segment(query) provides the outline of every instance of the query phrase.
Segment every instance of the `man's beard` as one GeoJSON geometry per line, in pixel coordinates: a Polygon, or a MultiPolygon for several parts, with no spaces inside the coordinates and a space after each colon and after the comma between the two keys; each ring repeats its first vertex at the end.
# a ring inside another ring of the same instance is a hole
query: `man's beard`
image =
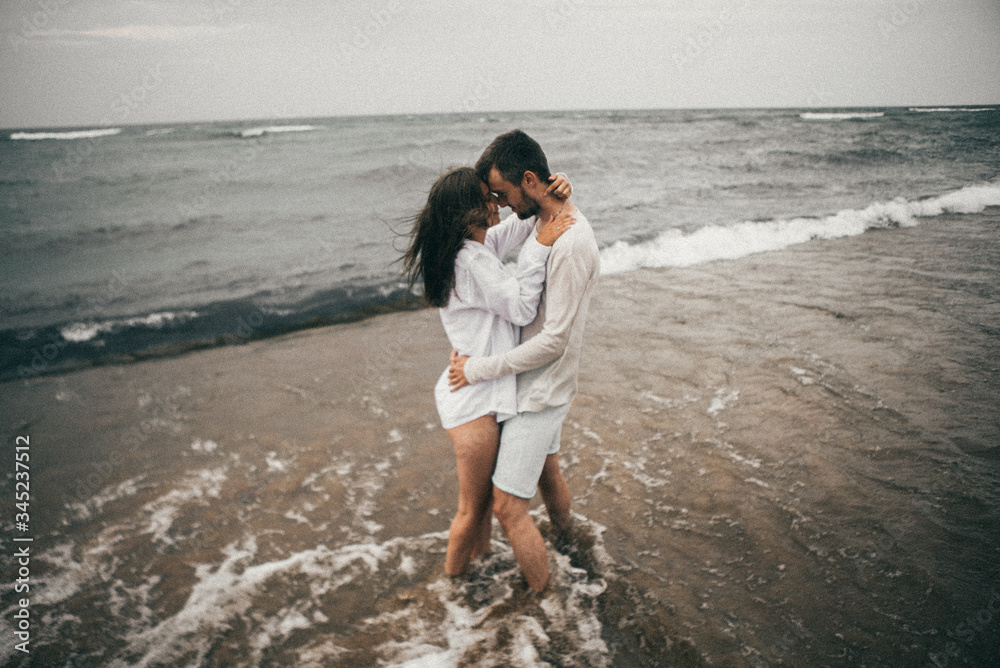
{"type": "Polygon", "coordinates": [[[540,206],[539,202],[531,197],[521,187],[520,192],[522,201],[528,204],[528,208],[523,212],[517,214],[520,220],[524,220],[537,215],[540,211],[540,206]]]}

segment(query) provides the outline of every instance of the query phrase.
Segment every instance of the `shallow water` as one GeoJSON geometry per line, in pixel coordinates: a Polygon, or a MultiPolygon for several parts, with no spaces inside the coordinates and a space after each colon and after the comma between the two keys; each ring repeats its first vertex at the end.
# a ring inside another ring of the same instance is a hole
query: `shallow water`
{"type": "MultiPolygon", "coordinates": [[[[551,535],[543,511],[535,512],[549,542],[554,584],[541,596],[530,595],[502,534],[495,529],[492,555],[455,581],[442,574],[446,535],[457,494],[452,451],[437,423],[430,388],[448,352],[435,312],[421,311],[168,359],[0,385],[12,432],[32,436],[32,639],[30,664],[5,643],[3,661],[11,665],[774,666],[992,666],[1000,644],[998,572],[1000,395],[1000,315],[995,304],[1000,218],[992,208],[985,215],[947,216],[928,224],[681,270],[642,271],[604,278],[593,305],[580,391],[564,428],[562,459],[574,500],[575,526],[568,539],[551,535]]],[[[11,639],[15,594],[4,591],[2,638],[11,639]]]]}

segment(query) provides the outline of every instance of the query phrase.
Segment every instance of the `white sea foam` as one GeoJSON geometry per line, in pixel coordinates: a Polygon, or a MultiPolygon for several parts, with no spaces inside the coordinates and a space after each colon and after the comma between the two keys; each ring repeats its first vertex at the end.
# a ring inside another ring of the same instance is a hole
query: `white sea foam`
{"type": "MultiPolygon", "coordinates": [[[[145,479],[146,475],[141,475],[136,478],[129,479],[117,485],[104,489],[84,502],[70,502],[65,504],[65,508],[73,513],[76,520],[88,520],[101,513],[106,504],[134,495],[139,491],[139,484],[145,479]]],[[[64,520],[64,524],[69,523],[69,520],[64,520]]]]}
{"type": "Polygon", "coordinates": [[[638,396],[639,399],[647,399],[667,408],[672,409],[681,408],[694,402],[699,401],[697,397],[686,394],[682,398],[674,399],[666,398],[658,396],[647,390],[643,390],[638,396]]]}
{"type": "Polygon", "coordinates": [[[883,117],[885,112],[805,112],[799,114],[800,118],[807,120],[815,120],[834,121],[864,119],[871,119],[883,117]]]}
{"type": "Polygon", "coordinates": [[[713,417],[717,417],[720,412],[726,409],[738,400],[740,394],[739,390],[727,390],[725,387],[717,390],[706,412],[713,417]]]}
{"type": "Polygon", "coordinates": [[[914,107],[907,110],[911,112],[926,113],[968,112],[977,112],[992,111],[996,109],[995,107],[978,107],[974,108],[960,107],[946,107],[918,108],[914,107]]]}
{"type": "Polygon", "coordinates": [[[218,444],[212,440],[203,440],[198,438],[191,444],[191,449],[196,452],[213,453],[218,448],[218,444]]]}
{"type": "MultiPolygon", "coordinates": [[[[282,611],[278,619],[269,620],[254,630],[249,665],[261,665],[261,651],[297,628],[306,628],[319,620],[312,609],[331,592],[360,578],[372,577],[386,563],[394,565],[398,559],[393,558],[409,540],[400,538],[384,544],[355,544],[332,550],[323,546],[297,553],[277,561],[252,564],[258,548],[252,537],[241,545],[232,544],[224,550],[225,560],[217,567],[202,565],[196,568],[196,582],[183,608],[154,626],[135,631],[125,638],[129,648],[121,655],[142,658],[127,664],[137,666],[160,665],[177,661],[193,652],[198,654],[190,665],[200,665],[210,647],[207,641],[215,630],[227,628],[234,619],[244,617],[267,581],[280,575],[299,572],[310,580],[312,599],[297,602],[282,611]]],[[[446,538],[445,533],[422,537],[425,541],[438,542],[446,538]]],[[[110,663],[115,666],[127,665],[120,659],[110,663]]]]}
{"type": "Polygon", "coordinates": [[[628,471],[632,478],[650,490],[669,484],[668,478],[672,472],[661,468],[658,472],[665,477],[656,477],[649,475],[646,471],[647,458],[640,457],[634,462],[624,459],[621,462],[622,467],[628,471]]]}
{"type": "Polygon", "coordinates": [[[931,217],[947,213],[979,213],[989,206],[1000,206],[1000,184],[991,183],[982,185],[968,186],[956,191],[937,197],[920,200],[907,204],[910,214],[915,217],[931,217]]]}
{"type": "Polygon", "coordinates": [[[267,453],[266,458],[267,470],[270,472],[284,472],[288,470],[289,466],[289,462],[278,459],[275,450],[267,453]]]}
{"type": "Polygon", "coordinates": [[[68,140],[97,138],[116,135],[122,132],[122,128],[103,128],[99,129],[72,131],[52,132],[15,132],[10,135],[10,140],[68,140]]]}
{"type": "Polygon", "coordinates": [[[60,332],[64,340],[76,343],[90,341],[102,333],[107,333],[125,328],[142,326],[159,329],[168,323],[176,321],[182,322],[197,317],[199,313],[192,311],[182,311],[180,312],[160,312],[141,317],[92,323],[74,323],[62,328],[60,332]]]}
{"type": "MultiPolygon", "coordinates": [[[[121,614],[128,618],[121,626],[121,649],[105,663],[114,666],[146,666],[172,664],[202,665],[224,634],[236,625],[246,628],[246,665],[266,665],[268,653],[284,645],[291,635],[304,631],[311,640],[304,645],[291,644],[300,659],[295,665],[324,666],[357,646],[356,637],[381,639],[370,651],[382,665],[411,666],[457,665],[469,652],[497,665],[534,666],[559,641],[559,649],[573,665],[609,666],[609,650],[603,640],[598,601],[607,588],[604,573],[614,573],[614,563],[603,549],[601,526],[575,514],[576,526],[585,527],[594,543],[581,542],[597,572],[574,566],[565,554],[552,550],[554,568],[546,595],[535,604],[517,591],[523,577],[508,544],[496,541],[492,556],[476,565],[481,575],[458,582],[436,575],[420,581],[421,573],[438,573],[432,562],[440,559],[449,535],[444,531],[329,548],[322,545],[261,563],[256,539],[249,535],[223,549],[220,563],[194,565],[194,579],[183,605],[166,616],[153,612],[152,591],[163,583],[162,574],[124,580],[114,576],[118,561],[104,539],[88,550],[69,542],[51,548],[38,557],[52,567],[38,582],[37,602],[52,605],[67,601],[94,586],[108,587],[109,599],[98,604],[100,613],[121,614]],[[336,608],[340,589],[361,586],[387,598],[370,613],[331,633],[327,611],[336,608]],[[285,582],[303,584],[300,594],[281,601],[274,598],[285,582]]],[[[192,477],[182,495],[169,494],[143,508],[149,514],[189,501],[194,488],[214,488],[223,477],[219,471],[202,471],[192,477]]],[[[107,530],[119,537],[130,531],[119,525],[107,530]]]]}
{"type": "MultiPolygon", "coordinates": [[[[484,581],[457,585],[439,579],[427,586],[431,605],[415,605],[400,611],[394,610],[364,621],[367,627],[392,627],[395,638],[373,649],[381,664],[400,668],[463,665],[467,656],[478,656],[484,665],[500,665],[526,668],[549,664],[541,659],[555,639],[559,637],[561,657],[567,665],[610,666],[609,650],[602,637],[603,626],[597,615],[594,603],[606,589],[606,581],[572,565],[568,557],[556,551],[550,553],[556,565],[546,593],[538,603],[542,616],[527,607],[521,614],[499,613],[504,609],[519,606],[510,584],[521,576],[508,546],[497,544],[502,549],[482,565],[483,569],[503,568],[484,581]],[[426,608],[443,608],[444,618],[440,623],[427,624],[426,608]],[[470,599],[482,602],[470,605],[470,599]],[[489,589],[476,595],[475,590],[489,589]]],[[[595,555],[607,568],[610,563],[599,544],[595,546],[595,555]]],[[[591,525],[599,536],[603,528],[578,518],[591,525]]]]}
{"type": "Polygon", "coordinates": [[[238,132],[238,135],[243,138],[259,137],[266,134],[293,132],[305,132],[317,129],[317,126],[305,125],[289,125],[287,126],[269,126],[249,128],[238,132]]]}
{"type": "Polygon", "coordinates": [[[206,496],[217,499],[220,497],[222,483],[227,480],[226,467],[214,469],[207,469],[190,473],[182,485],[157,499],[146,504],[142,509],[149,515],[149,522],[143,533],[151,533],[153,541],[172,545],[174,541],[169,534],[170,527],[183,506],[193,501],[203,504],[207,504],[206,496]]]}
{"type": "Polygon", "coordinates": [[[803,369],[795,367],[789,367],[795,377],[801,384],[806,385],[810,385],[814,384],[815,380],[810,376],[809,376],[807,371],[803,369]]]}
{"type": "Polygon", "coordinates": [[[947,213],[979,213],[989,206],[1000,206],[1000,183],[967,187],[936,197],[911,202],[901,198],[890,202],[873,204],[862,210],[846,210],[821,218],[801,218],[755,222],[743,222],[729,226],[706,226],[686,235],[677,229],[665,231],[651,241],[635,244],[619,241],[601,251],[601,270],[603,274],[621,273],[642,268],[686,267],[722,259],[734,259],[762,252],[778,250],[815,239],[831,239],[859,235],[871,229],[917,226],[919,217],[931,217],[947,213]]]}
{"type": "Polygon", "coordinates": [[[38,579],[36,592],[31,599],[38,605],[55,605],[70,598],[79,591],[81,587],[99,577],[100,565],[94,560],[85,558],[81,564],[73,557],[75,544],[68,542],[52,547],[37,557],[52,566],[50,573],[38,579]]]}

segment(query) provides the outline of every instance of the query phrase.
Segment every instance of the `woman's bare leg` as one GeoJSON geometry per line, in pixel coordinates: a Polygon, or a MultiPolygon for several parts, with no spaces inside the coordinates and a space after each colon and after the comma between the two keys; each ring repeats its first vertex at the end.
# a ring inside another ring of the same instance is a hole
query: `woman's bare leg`
{"type": "Polygon", "coordinates": [[[486,508],[483,512],[477,532],[477,539],[471,555],[471,559],[478,559],[483,557],[491,552],[493,523],[492,498],[492,484],[489,484],[490,492],[489,497],[486,501],[486,508]]]}
{"type": "Polygon", "coordinates": [[[489,535],[492,529],[492,474],[495,466],[499,442],[499,427],[494,416],[485,416],[447,431],[456,452],[459,487],[458,509],[450,528],[445,567],[447,575],[461,574],[473,556],[482,556],[489,548],[489,535]]]}

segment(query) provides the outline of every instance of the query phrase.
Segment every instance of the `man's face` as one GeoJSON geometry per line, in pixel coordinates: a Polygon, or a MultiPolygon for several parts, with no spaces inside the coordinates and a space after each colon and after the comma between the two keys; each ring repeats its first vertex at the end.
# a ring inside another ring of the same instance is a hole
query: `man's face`
{"type": "Polygon", "coordinates": [[[488,184],[491,191],[497,195],[500,207],[509,207],[522,220],[538,214],[540,207],[538,201],[528,195],[520,185],[515,185],[504,179],[494,166],[490,171],[488,177],[488,184]]]}

